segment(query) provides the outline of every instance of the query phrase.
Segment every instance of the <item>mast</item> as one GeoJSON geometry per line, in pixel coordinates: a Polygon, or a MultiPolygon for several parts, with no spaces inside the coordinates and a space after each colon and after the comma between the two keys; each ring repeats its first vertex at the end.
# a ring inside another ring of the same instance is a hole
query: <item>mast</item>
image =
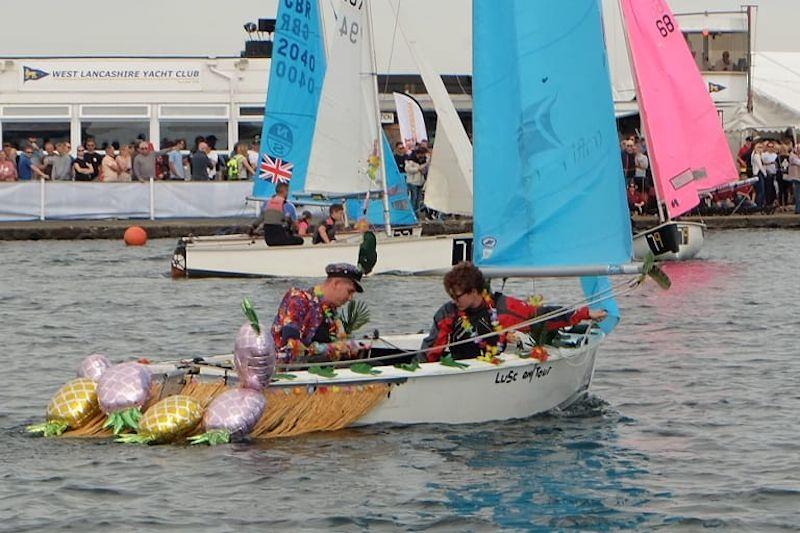
{"type": "Polygon", "coordinates": [[[383,144],[383,132],[380,117],[380,110],[377,77],[377,64],[374,45],[372,14],[370,4],[370,0],[365,1],[366,8],[367,22],[369,29],[369,42],[368,42],[370,57],[370,73],[373,78],[375,87],[374,98],[375,114],[377,122],[377,152],[379,159],[379,170],[381,178],[382,198],[385,231],[388,237],[392,237],[391,217],[390,213],[388,189],[387,181],[386,177],[383,144]]]}
{"type": "MultiPolygon", "coordinates": [[[[636,74],[636,66],[631,53],[627,30],[621,0],[617,0],[619,11],[623,24],[623,33],[626,43],[626,49],[631,69],[633,74],[632,78],[637,98],[643,133],[646,140],[649,138],[647,127],[647,121],[645,117],[645,113],[640,94],[639,86],[636,74]]],[[[660,224],[671,220],[668,215],[665,216],[662,202],[660,197],[659,184],[655,169],[651,161],[649,166],[653,175],[654,185],[657,202],[659,221],[660,224]]],[[[648,145],[648,154],[651,151],[652,147],[648,145]]]]}

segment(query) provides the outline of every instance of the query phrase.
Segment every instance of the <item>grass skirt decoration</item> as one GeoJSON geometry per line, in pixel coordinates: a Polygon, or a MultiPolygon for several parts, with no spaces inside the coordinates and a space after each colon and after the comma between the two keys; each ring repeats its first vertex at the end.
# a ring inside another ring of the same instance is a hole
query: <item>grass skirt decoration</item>
{"type": "MultiPolygon", "coordinates": [[[[270,438],[295,436],[318,431],[335,431],[351,425],[368,413],[388,397],[391,387],[390,383],[366,385],[309,387],[305,386],[292,386],[272,387],[262,392],[267,402],[267,407],[250,433],[249,438],[270,438]]],[[[231,389],[223,380],[204,382],[190,376],[178,393],[193,398],[205,409],[218,396],[231,389]]],[[[64,433],[64,437],[110,437],[114,434],[103,426],[104,418],[101,412],[80,427],[64,433]]],[[[150,403],[144,409],[145,415],[160,398],[162,383],[153,384],[150,403]]],[[[200,434],[203,430],[199,426],[190,434],[200,434]]]]}

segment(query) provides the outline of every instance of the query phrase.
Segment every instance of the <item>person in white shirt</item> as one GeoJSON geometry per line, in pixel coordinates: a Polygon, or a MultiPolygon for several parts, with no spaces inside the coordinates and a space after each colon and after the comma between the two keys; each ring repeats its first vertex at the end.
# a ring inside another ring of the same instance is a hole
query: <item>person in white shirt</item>
{"type": "Polygon", "coordinates": [[[756,188],[756,204],[760,207],[764,207],[765,203],[766,170],[762,158],[764,146],[764,142],[759,142],[755,144],[751,157],[752,167],[752,177],[758,178],[758,182],[755,184],[756,188]]]}

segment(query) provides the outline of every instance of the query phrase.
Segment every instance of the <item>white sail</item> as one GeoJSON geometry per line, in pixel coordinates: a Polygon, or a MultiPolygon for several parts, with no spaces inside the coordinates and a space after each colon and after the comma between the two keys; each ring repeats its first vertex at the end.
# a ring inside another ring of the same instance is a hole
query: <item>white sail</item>
{"type": "Polygon", "coordinates": [[[427,90],[433,102],[437,115],[437,125],[435,143],[427,178],[425,193],[425,206],[446,213],[472,215],[472,145],[441,78],[432,68],[418,51],[414,42],[409,41],[408,45],[427,90]]]}
{"type": "Polygon", "coordinates": [[[602,0],[602,16],[604,28],[604,32],[611,76],[613,97],[615,102],[630,102],[635,100],[636,96],[635,85],[628,56],[626,39],[622,21],[622,16],[618,0],[602,0]]]}
{"type": "Polygon", "coordinates": [[[368,176],[368,159],[378,145],[379,116],[377,106],[377,86],[372,60],[372,37],[366,2],[358,2],[355,7],[349,2],[320,2],[328,64],[323,87],[305,186],[305,191],[346,194],[380,188],[383,169],[379,164],[377,184],[368,176]],[[352,85],[355,78],[360,80],[359,88],[352,85]]]}

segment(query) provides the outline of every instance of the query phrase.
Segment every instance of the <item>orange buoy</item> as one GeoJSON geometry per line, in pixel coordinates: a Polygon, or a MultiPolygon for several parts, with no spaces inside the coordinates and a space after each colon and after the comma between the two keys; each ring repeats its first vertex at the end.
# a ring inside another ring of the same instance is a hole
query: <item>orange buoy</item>
{"type": "Polygon", "coordinates": [[[124,234],[124,241],[126,245],[133,246],[141,246],[146,244],[147,240],[147,234],[145,230],[141,227],[137,226],[132,226],[127,228],[124,234]]]}

